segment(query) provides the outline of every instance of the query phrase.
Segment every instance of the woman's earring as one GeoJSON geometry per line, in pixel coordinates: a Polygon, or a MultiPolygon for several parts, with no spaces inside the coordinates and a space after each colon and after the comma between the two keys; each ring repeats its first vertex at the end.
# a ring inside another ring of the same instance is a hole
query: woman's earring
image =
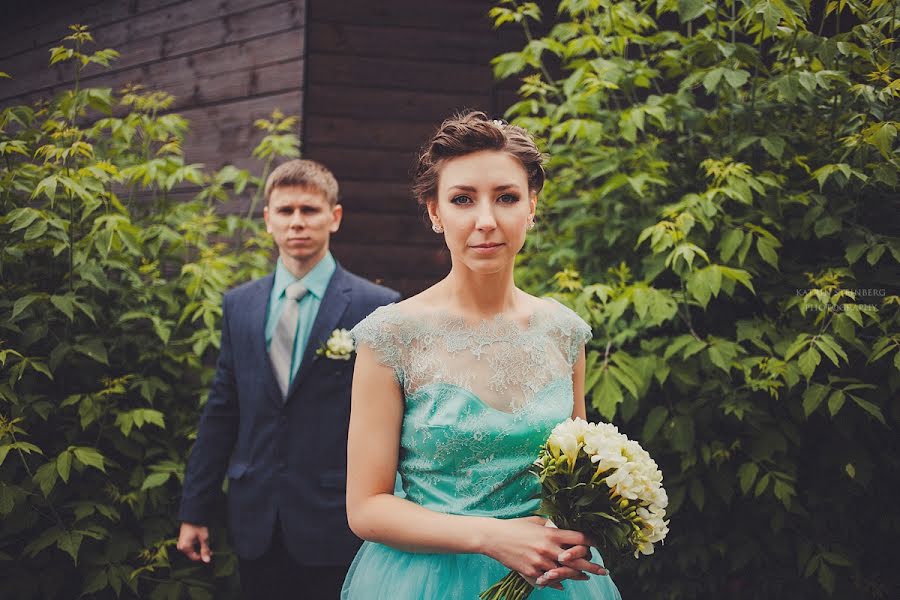
{"type": "Polygon", "coordinates": [[[434,232],[439,234],[444,232],[444,229],[437,223],[435,221],[432,225],[432,228],[434,232]]]}
{"type": "Polygon", "coordinates": [[[534,228],[535,224],[533,217],[528,219],[527,228],[529,230],[531,230],[534,228]]]}

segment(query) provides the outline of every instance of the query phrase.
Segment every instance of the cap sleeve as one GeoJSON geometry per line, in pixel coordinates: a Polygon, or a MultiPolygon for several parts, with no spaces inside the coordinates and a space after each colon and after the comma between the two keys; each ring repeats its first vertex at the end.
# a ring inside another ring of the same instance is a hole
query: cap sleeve
{"type": "Polygon", "coordinates": [[[355,326],[350,332],[356,345],[365,345],[373,351],[379,363],[393,369],[397,375],[398,380],[402,382],[402,346],[399,342],[397,316],[395,306],[392,304],[379,307],[355,326]]]}
{"type": "Polygon", "coordinates": [[[569,364],[573,366],[579,356],[581,350],[592,338],[592,328],[579,315],[569,308],[556,300],[551,298],[557,304],[557,326],[569,364]]]}
{"type": "Polygon", "coordinates": [[[578,358],[581,350],[592,338],[592,328],[572,310],[571,314],[572,318],[571,323],[571,337],[569,355],[570,364],[574,364],[578,358]]]}

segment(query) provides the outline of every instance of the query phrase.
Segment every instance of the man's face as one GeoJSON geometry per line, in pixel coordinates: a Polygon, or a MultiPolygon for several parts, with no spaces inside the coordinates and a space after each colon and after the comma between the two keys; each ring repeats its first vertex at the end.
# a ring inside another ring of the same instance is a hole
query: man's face
{"type": "Polygon", "coordinates": [[[268,204],[264,210],[264,218],[268,231],[273,237],[283,261],[288,265],[292,264],[309,265],[317,262],[328,252],[330,235],[339,229],[342,216],[342,209],[340,205],[330,206],[324,194],[314,188],[303,186],[280,186],[272,190],[268,204]]]}

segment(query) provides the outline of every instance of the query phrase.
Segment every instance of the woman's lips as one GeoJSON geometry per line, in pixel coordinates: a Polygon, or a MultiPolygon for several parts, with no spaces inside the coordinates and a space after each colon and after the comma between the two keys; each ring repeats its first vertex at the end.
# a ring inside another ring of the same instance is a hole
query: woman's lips
{"type": "Polygon", "coordinates": [[[500,243],[486,243],[470,246],[474,251],[479,254],[490,254],[498,251],[504,244],[500,243]]]}

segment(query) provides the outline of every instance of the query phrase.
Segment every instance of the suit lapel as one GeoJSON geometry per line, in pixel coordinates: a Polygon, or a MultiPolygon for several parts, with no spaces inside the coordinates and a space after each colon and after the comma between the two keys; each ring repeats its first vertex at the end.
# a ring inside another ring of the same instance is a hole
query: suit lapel
{"type": "Polygon", "coordinates": [[[323,297],[306,346],[300,367],[289,389],[285,401],[294,393],[299,385],[310,370],[312,365],[319,357],[316,353],[321,346],[323,346],[337,326],[346,309],[350,302],[351,287],[349,281],[340,265],[337,265],[323,297]]]}
{"type": "Polygon", "coordinates": [[[269,377],[264,377],[266,391],[270,398],[274,398],[281,402],[281,394],[266,346],[265,329],[268,312],[268,303],[275,275],[271,274],[260,279],[258,287],[253,295],[246,312],[250,321],[250,334],[252,341],[252,355],[260,357],[262,372],[267,373],[269,377]]]}

